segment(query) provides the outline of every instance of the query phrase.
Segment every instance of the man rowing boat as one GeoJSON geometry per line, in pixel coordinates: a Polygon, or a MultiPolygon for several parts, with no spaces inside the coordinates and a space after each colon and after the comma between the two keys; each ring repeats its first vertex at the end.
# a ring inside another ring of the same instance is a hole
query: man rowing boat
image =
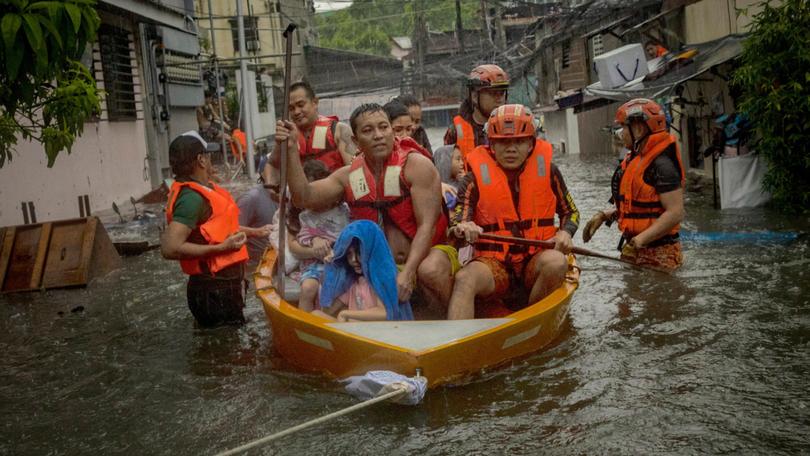
{"type": "Polygon", "coordinates": [[[552,162],[551,144],[536,138],[533,114],[522,105],[505,105],[494,110],[489,118],[487,135],[492,145],[476,147],[466,158],[470,172],[462,179],[452,229],[456,236],[474,245],[474,258],[457,273],[448,311],[448,319],[472,319],[475,314],[475,299],[479,297],[490,303],[519,286],[529,291],[528,304],[540,300],[562,284],[568,267],[566,255],[572,248],[572,238],[578,227],[579,215],[560,172],[552,162]],[[516,245],[480,239],[481,233],[554,241],[554,249],[516,245]],[[554,223],[555,212],[559,218],[559,230],[554,223]]]}
{"type": "Polygon", "coordinates": [[[431,248],[443,242],[448,221],[442,210],[441,182],[437,171],[424,149],[409,138],[395,138],[388,115],[379,104],[363,104],[351,114],[352,139],[361,153],[349,165],[342,167],[324,179],[308,183],[304,174],[298,149],[296,124],[286,121],[277,122],[276,140],[278,145],[287,140],[289,168],[288,184],[295,206],[316,210],[344,201],[349,204],[352,220],[367,219],[381,226],[400,271],[397,276],[397,288],[400,301],[408,301],[418,280],[421,289],[429,296],[448,297],[452,284],[452,265],[457,263],[457,252],[451,247],[431,248]]]}

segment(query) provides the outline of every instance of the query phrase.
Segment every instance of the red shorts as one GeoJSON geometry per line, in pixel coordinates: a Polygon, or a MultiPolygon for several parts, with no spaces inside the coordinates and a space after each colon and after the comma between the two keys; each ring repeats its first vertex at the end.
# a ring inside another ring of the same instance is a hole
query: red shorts
{"type": "Polygon", "coordinates": [[[667,244],[650,248],[641,248],[636,250],[635,257],[630,257],[622,253],[622,258],[633,261],[638,265],[643,266],[650,266],[662,270],[671,272],[679,268],[683,263],[684,260],[680,241],[671,244],[667,244]]]}
{"type": "Polygon", "coordinates": [[[506,263],[491,257],[477,257],[472,261],[477,261],[482,263],[488,267],[493,277],[495,284],[494,291],[488,295],[481,298],[486,299],[498,296],[503,296],[517,287],[522,287],[527,292],[531,290],[539,274],[537,264],[540,256],[539,253],[534,255],[531,259],[516,263],[506,263]]]}

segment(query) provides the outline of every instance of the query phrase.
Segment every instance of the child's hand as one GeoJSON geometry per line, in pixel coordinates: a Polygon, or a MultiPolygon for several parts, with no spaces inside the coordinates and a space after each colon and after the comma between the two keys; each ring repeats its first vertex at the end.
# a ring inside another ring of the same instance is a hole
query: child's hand
{"type": "Polygon", "coordinates": [[[329,242],[326,239],[315,237],[312,242],[312,248],[316,257],[322,261],[325,261],[325,258],[329,255],[331,251],[331,247],[329,242]]]}
{"type": "Polygon", "coordinates": [[[326,263],[330,263],[333,261],[334,257],[334,250],[330,248],[329,251],[329,253],[323,258],[323,262],[326,263]]]}
{"type": "Polygon", "coordinates": [[[350,320],[349,319],[346,314],[346,313],[345,309],[344,311],[340,311],[337,316],[337,321],[340,322],[347,322],[350,320]]]}

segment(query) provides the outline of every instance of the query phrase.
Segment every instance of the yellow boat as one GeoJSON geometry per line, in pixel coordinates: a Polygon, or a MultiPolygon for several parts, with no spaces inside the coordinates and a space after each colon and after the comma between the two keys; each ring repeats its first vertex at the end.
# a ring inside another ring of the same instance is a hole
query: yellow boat
{"type": "Polygon", "coordinates": [[[463,378],[539,350],[548,344],[558,336],[566,319],[568,307],[579,280],[579,270],[573,256],[569,256],[569,270],[564,284],[542,300],[502,318],[482,318],[471,320],[460,320],[353,322],[334,322],[300,310],[282,299],[272,284],[273,269],[277,252],[268,248],[254,275],[257,294],[261,300],[271,327],[274,347],[288,362],[300,369],[319,372],[338,378],[360,375],[372,370],[387,370],[410,376],[419,373],[427,379],[429,388],[463,379],[463,378]]]}

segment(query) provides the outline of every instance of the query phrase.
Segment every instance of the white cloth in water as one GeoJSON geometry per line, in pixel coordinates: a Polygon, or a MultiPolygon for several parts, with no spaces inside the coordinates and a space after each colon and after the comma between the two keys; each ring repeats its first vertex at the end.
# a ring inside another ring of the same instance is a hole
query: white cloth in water
{"type": "Polygon", "coordinates": [[[421,376],[415,377],[409,377],[390,371],[369,371],[365,375],[359,376],[354,376],[341,380],[346,383],[345,388],[350,395],[362,400],[368,400],[381,395],[394,391],[395,388],[405,388],[408,392],[392,400],[394,402],[407,405],[415,405],[420,403],[424,397],[427,387],[427,379],[421,376]]]}
{"type": "Polygon", "coordinates": [[[763,189],[762,181],[767,170],[767,163],[759,154],[749,153],[750,154],[734,157],[721,157],[718,163],[718,173],[721,209],[762,206],[771,199],[770,193],[763,189]]]}

